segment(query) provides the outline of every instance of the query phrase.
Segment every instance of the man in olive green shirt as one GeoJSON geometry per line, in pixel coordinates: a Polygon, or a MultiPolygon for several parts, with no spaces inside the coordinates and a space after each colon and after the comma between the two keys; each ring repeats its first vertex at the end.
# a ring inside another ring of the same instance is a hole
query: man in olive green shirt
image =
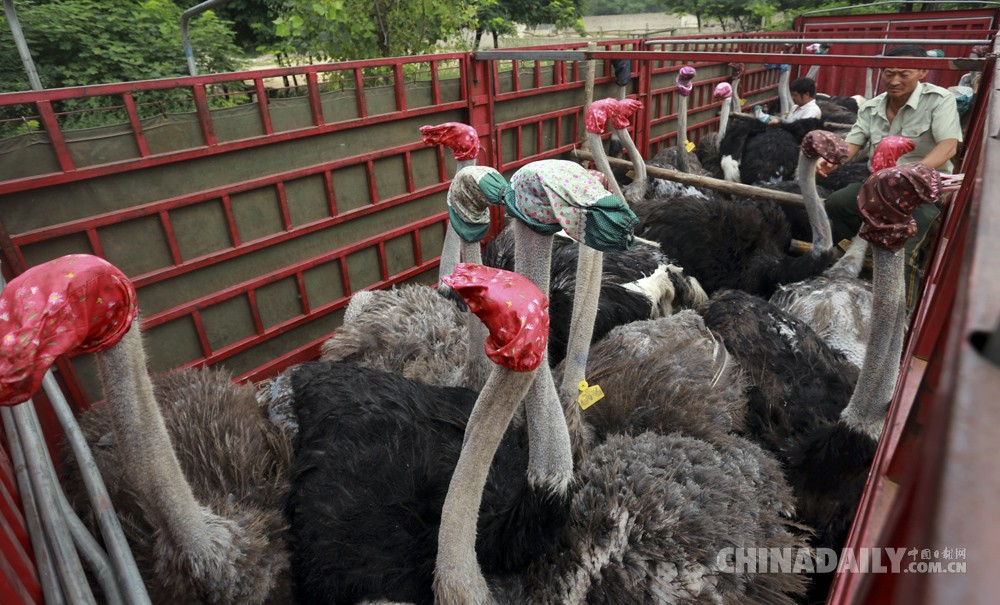
{"type": "MultiPolygon", "coordinates": [[[[885,68],[881,76],[886,92],[864,103],[859,109],[857,120],[846,138],[850,160],[865,148],[870,158],[876,145],[886,136],[899,135],[909,138],[917,145],[914,150],[900,157],[896,165],[921,162],[942,172],[951,172],[953,168],[951,160],[956,153],[962,134],[955,98],[947,89],[920,81],[926,76],[927,70],[907,68],[885,68]]],[[[905,248],[908,307],[912,308],[918,293],[923,270],[924,256],[928,253],[935,229],[931,229],[940,212],[935,205],[922,205],[914,213],[919,233],[908,241],[905,248]]],[[[855,199],[862,183],[855,183],[835,192],[825,201],[835,242],[856,236],[862,222],[855,199]]],[[[926,50],[919,46],[909,45],[890,49],[885,56],[927,57],[926,50]]],[[[816,170],[824,176],[836,166],[821,159],[816,170]]]]}

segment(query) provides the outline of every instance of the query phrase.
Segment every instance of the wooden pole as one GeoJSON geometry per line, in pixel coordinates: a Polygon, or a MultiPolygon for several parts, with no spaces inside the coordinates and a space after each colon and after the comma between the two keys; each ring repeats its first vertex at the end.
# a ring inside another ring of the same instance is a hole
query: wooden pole
{"type": "MultiPolygon", "coordinates": [[[[782,205],[804,207],[804,200],[801,195],[779,191],[697,175],[647,165],[647,173],[649,177],[657,177],[684,184],[707,188],[732,194],[751,197],[771,199],[782,205]]],[[[613,166],[632,168],[632,162],[616,158],[608,158],[609,163],[613,166]]],[[[586,160],[594,160],[593,156],[589,151],[581,149],[575,152],[576,157],[586,160]]]]}

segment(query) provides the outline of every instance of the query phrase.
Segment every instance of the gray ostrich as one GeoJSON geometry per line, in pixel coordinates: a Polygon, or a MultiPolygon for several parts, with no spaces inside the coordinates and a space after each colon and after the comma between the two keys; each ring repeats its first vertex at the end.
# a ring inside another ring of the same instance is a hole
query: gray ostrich
{"type": "MultiPolygon", "coordinates": [[[[115,507],[153,603],[264,603],[270,599],[285,600],[290,596],[286,526],[282,510],[289,486],[290,449],[286,439],[267,421],[256,402],[252,388],[233,384],[227,375],[211,371],[189,370],[166,376],[155,388],[149,376],[135,312],[135,290],[124,274],[104,260],[88,255],[70,255],[30,269],[10,287],[48,291],[45,309],[27,307],[26,322],[48,313],[47,325],[54,333],[39,346],[41,352],[92,326],[115,326],[74,348],[94,352],[106,400],[84,413],[79,421],[115,507]]],[[[66,491],[85,519],[97,526],[76,464],[66,464],[66,491]]],[[[55,360],[51,352],[35,358],[34,367],[45,368],[55,360]]],[[[69,448],[63,447],[62,456],[70,456],[69,448]]]]}
{"type": "MultiPolygon", "coordinates": [[[[408,285],[387,290],[355,294],[345,316],[345,323],[323,344],[321,359],[380,369],[441,386],[465,386],[476,389],[484,383],[488,369],[479,354],[485,334],[477,322],[438,291],[422,285],[408,285]]],[[[477,235],[483,236],[488,225],[489,195],[501,196],[507,183],[493,168],[474,166],[463,168],[454,178],[448,192],[450,225],[456,225],[465,217],[474,217],[483,228],[477,235]]],[[[479,242],[466,240],[456,235],[462,242],[463,254],[469,262],[481,262],[479,242]]],[[[442,266],[454,267],[458,259],[458,248],[446,246],[442,254],[442,266]]],[[[449,226],[449,232],[458,232],[454,227],[449,226]]]]}
{"type": "MultiPolygon", "coordinates": [[[[843,257],[820,275],[800,282],[779,286],[769,301],[808,324],[831,348],[843,354],[860,370],[872,329],[872,305],[873,295],[871,282],[860,277],[867,245],[864,239],[856,237],[843,257]]],[[[876,149],[873,166],[876,170],[895,165],[899,157],[913,148],[913,142],[897,135],[883,138],[876,149]]],[[[814,195],[810,187],[809,195],[814,195]]]]}

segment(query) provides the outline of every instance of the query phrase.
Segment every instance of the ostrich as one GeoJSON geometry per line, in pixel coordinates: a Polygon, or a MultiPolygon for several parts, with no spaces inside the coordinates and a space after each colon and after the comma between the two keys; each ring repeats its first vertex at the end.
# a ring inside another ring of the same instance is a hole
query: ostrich
{"type": "MultiPolygon", "coordinates": [[[[477,213],[473,221],[458,221],[465,228],[462,236],[455,227],[455,215],[449,202],[449,228],[447,229],[439,267],[439,289],[441,277],[450,273],[456,263],[462,258],[469,262],[480,262],[478,245],[469,246],[464,244],[477,244],[485,235],[488,229],[488,216],[485,223],[477,213]]],[[[421,139],[426,145],[444,145],[451,148],[456,162],[456,174],[466,167],[475,166],[480,149],[478,134],[472,126],[455,122],[447,122],[437,125],[427,125],[420,127],[421,139]]]]}
{"type": "MultiPolygon", "coordinates": [[[[688,99],[693,87],[692,81],[696,73],[695,69],[689,66],[685,66],[680,69],[676,78],[676,91],[680,96],[677,113],[678,128],[676,136],[678,145],[661,150],[650,162],[652,166],[673,168],[679,171],[695,174],[706,175],[707,171],[703,169],[697,156],[692,156],[688,150],[688,131],[687,127],[688,99]]],[[[661,197],[676,192],[677,185],[658,179],[655,184],[656,195],[661,197]]],[[[684,193],[689,193],[688,188],[682,188],[684,193]]]]}
{"type": "MultiPolygon", "coordinates": [[[[501,438],[516,406],[516,393],[501,399],[477,402],[469,422],[459,461],[451,480],[442,513],[434,578],[435,603],[445,604],[486,603],[587,602],[628,603],[649,601],[791,603],[793,595],[804,592],[802,575],[758,574],[746,577],[721,570],[717,552],[726,544],[755,544],[779,548],[805,544],[791,534],[777,511],[790,506],[790,495],[776,463],[751,443],[721,435],[718,445],[681,434],[612,435],[591,450],[579,462],[568,523],[553,529],[526,571],[484,576],[482,545],[477,546],[476,526],[482,524],[481,500],[490,465],[506,455],[501,438]]],[[[475,285],[463,288],[452,275],[453,286],[462,296],[479,297],[475,285]]]]}
{"type": "MultiPolygon", "coordinates": [[[[459,453],[475,394],[465,389],[433,387],[379,371],[326,362],[300,364],[290,372],[294,406],[301,428],[296,446],[296,469],[289,507],[295,548],[292,558],[300,600],[307,602],[381,598],[427,602],[431,597],[431,577],[441,503],[459,453]]],[[[502,571],[521,568],[543,534],[564,518],[572,473],[572,458],[565,420],[543,350],[535,379],[526,385],[525,422],[506,437],[508,454],[491,481],[479,534],[486,568],[502,571]]],[[[576,238],[609,251],[626,247],[636,220],[621,201],[607,194],[587,171],[572,162],[552,160],[529,164],[514,174],[505,204],[515,218],[516,266],[545,292],[548,288],[552,234],[561,226],[576,238]]],[[[496,397],[499,376],[494,371],[480,397],[496,397]]],[[[504,335],[497,337],[503,343],[510,334],[509,324],[504,335]]]]}
{"type": "MultiPolygon", "coordinates": [[[[802,282],[780,286],[770,299],[772,303],[807,323],[832,348],[843,353],[857,368],[861,367],[871,330],[872,290],[870,281],[859,278],[867,245],[865,239],[855,238],[844,257],[821,275],[802,282]]],[[[888,136],[880,141],[873,155],[872,166],[876,171],[896,165],[898,158],[916,147],[912,140],[899,136],[888,136]]]]}
{"type": "Polygon", "coordinates": [[[812,131],[804,138],[801,146],[799,172],[815,244],[809,254],[793,258],[787,254],[790,238],[787,223],[781,210],[772,201],[730,202],[713,198],[706,200],[676,199],[667,203],[647,201],[633,207],[642,220],[636,234],[658,242],[666,254],[677,259],[687,272],[696,277],[708,294],[723,288],[738,288],[760,296],[770,296],[779,284],[799,281],[817,274],[829,266],[832,256],[829,224],[815,188],[815,166],[820,156],[838,164],[846,154],[846,144],[826,131],[812,131]]]}
{"type": "MultiPolygon", "coordinates": [[[[830,45],[826,43],[816,43],[806,46],[806,50],[818,55],[825,55],[829,53],[830,49],[830,45]]],[[[819,71],[820,67],[819,65],[812,65],[808,70],[806,76],[807,77],[815,81],[819,71]]]]}
{"type": "MultiPolygon", "coordinates": [[[[735,291],[714,296],[703,310],[706,325],[721,335],[732,354],[757,382],[760,397],[749,413],[749,434],[779,456],[787,470],[787,477],[795,492],[799,519],[817,533],[813,545],[839,549],[844,540],[875,451],[885,413],[896,382],[906,314],[902,298],[902,245],[914,231],[908,213],[920,203],[932,203],[944,189],[953,187],[959,176],[943,181],[941,175],[918,163],[880,170],[869,178],[858,197],[865,222],[860,235],[873,244],[875,258],[872,332],[860,374],[844,357],[830,349],[805,325],[766,302],[735,291]]],[[[823,599],[830,577],[816,577],[810,593],[814,599],[823,599]]]]}
{"type": "MultiPolygon", "coordinates": [[[[79,421],[105,482],[153,603],[259,603],[288,600],[290,593],[285,521],[281,510],[289,487],[290,445],[267,420],[257,404],[251,387],[232,384],[227,374],[206,370],[187,370],[167,375],[154,386],[147,372],[136,312],[136,291],[124,274],[102,259],[88,255],[68,255],[27,270],[3,291],[3,305],[19,326],[7,338],[42,327],[51,333],[18,353],[30,358],[29,367],[45,370],[62,353],[77,350],[97,351],[96,361],[107,401],[86,411],[79,421]],[[30,291],[44,291],[46,299],[40,305],[28,300],[30,291]]],[[[68,497],[95,526],[94,513],[82,511],[88,499],[76,464],[65,464],[68,497]]],[[[72,455],[64,446],[62,456],[72,455]]]]}
{"type": "Polygon", "coordinates": [[[703,168],[712,176],[716,178],[723,178],[719,148],[720,142],[724,137],[728,127],[731,106],[730,99],[734,92],[732,86],[726,82],[721,82],[716,87],[713,93],[713,98],[717,101],[721,101],[719,127],[717,133],[709,133],[701,138],[695,150],[696,155],[703,168]]]}

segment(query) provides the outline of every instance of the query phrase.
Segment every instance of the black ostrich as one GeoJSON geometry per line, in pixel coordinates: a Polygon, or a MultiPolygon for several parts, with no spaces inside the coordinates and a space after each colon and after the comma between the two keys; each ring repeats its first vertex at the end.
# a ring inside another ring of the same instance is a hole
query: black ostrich
{"type": "MultiPolygon", "coordinates": [[[[296,471],[289,509],[295,546],[292,559],[302,602],[337,602],[369,598],[429,602],[437,529],[443,499],[465,435],[476,398],[475,392],[428,386],[385,373],[338,364],[319,362],[299,366],[291,372],[292,401],[301,429],[296,448],[296,471]]],[[[517,387],[502,385],[500,379],[512,373],[495,369],[478,397],[490,401],[508,396],[515,408],[525,391],[525,421],[507,436],[504,455],[486,492],[484,515],[478,537],[486,555],[480,562],[488,569],[503,572],[523,566],[544,534],[556,526],[567,505],[573,460],[562,409],[543,351],[534,380],[516,376],[517,387]]],[[[548,289],[552,237],[515,219],[516,267],[544,291],[548,289]]],[[[572,205],[575,201],[555,194],[544,199],[527,195],[540,175],[577,170],[576,176],[594,181],[587,187],[600,188],[592,176],[577,164],[555,160],[530,164],[516,173],[510,184],[516,194],[540,203],[572,205]]],[[[616,223],[609,239],[624,243],[631,237],[632,223],[616,223]]],[[[587,208],[589,212],[609,211],[602,208],[587,208]]],[[[500,327],[509,332],[511,323],[500,327]]]]}
{"type": "Polygon", "coordinates": [[[720,163],[726,180],[748,184],[772,183],[791,179],[795,173],[798,160],[798,148],[806,133],[824,128],[822,119],[811,118],[788,123],[767,125],[756,120],[740,119],[731,123],[719,145],[720,163]]]}
{"type": "MultiPolygon", "coordinates": [[[[598,308],[593,330],[592,342],[597,342],[613,328],[630,322],[667,315],[682,309],[694,308],[707,300],[707,296],[697,280],[685,274],[679,265],[664,254],[657,243],[638,238],[630,251],[604,253],[603,257],[598,308]]],[[[555,237],[553,242],[550,289],[550,311],[549,364],[554,367],[565,358],[578,279],[579,245],[569,237],[555,237]]],[[[483,262],[488,266],[514,271],[514,236],[512,226],[508,226],[487,244],[483,252],[483,262]]]]}
{"type": "Polygon", "coordinates": [[[815,187],[815,165],[821,155],[839,163],[846,152],[846,145],[825,131],[813,131],[803,140],[799,171],[814,243],[812,250],[804,256],[790,256],[787,251],[792,238],[783,211],[773,202],[764,200],[728,201],[715,198],[704,200],[681,198],[668,201],[650,200],[635,205],[634,209],[641,220],[636,235],[658,242],[666,254],[678,260],[688,274],[696,277],[708,294],[724,288],[737,288],[764,297],[770,296],[778,285],[802,280],[817,274],[829,266],[832,259],[829,223],[815,187]]]}
{"type": "Polygon", "coordinates": [[[732,104],[730,100],[733,95],[733,86],[726,82],[721,82],[716,87],[713,93],[713,98],[721,102],[719,128],[717,132],[707,134],[700,139],[695,149],[695,153],[701,165],[708,174],[715,178],[723,178],[719,145],[728,130],[732,104]]]}

